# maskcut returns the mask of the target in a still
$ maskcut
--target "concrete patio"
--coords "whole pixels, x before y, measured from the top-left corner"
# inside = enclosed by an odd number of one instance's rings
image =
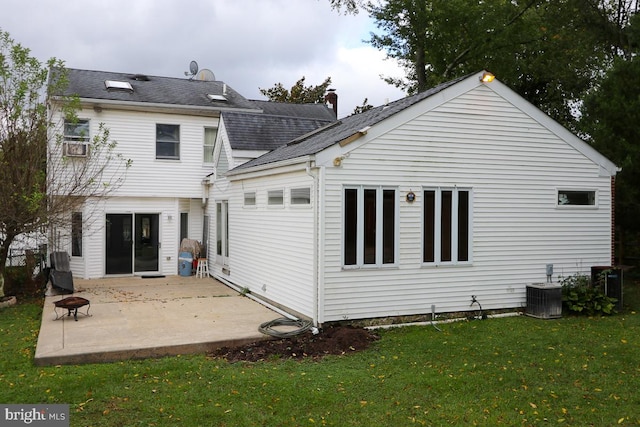
[[[226,346],[251,342],[268,337],[258,331],[259,325],[281,315],[211,278],[169,276],[156,278],[131,277],[84,280],[74,279],[75,291],[73,295],[90,300],[90,305],[78,309],[78,321],[73,316],[67,316],[67,310],[54,307],[54,302],[70,295],[49,296],[45,298],[41,326],[35,356],[35,364],[39,366],[66,364],[94,363],[204,352]]]

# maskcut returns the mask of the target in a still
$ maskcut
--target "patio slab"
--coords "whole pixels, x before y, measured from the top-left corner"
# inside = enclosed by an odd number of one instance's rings
[[[41,326],[35,356],[36,366],[109,362],[123,360],[207,352],[221,347],[241,344],[269,338],[258,331],[259,325],[282,315],[211,278],[168,276],[163,278],[148,278],[134,277],[82,280],[74,279],[75,295],[90,300],[90,305],[78,309],[78,321],[66,315],[67,311],[55,307],[54,302],[70,295],[49,296],[45,298]]]

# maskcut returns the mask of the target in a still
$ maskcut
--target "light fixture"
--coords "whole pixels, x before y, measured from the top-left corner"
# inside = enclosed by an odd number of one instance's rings
[[[492,82],[495,78],[495,77],[492,73],[485,71],[480,78],[480,81],[483,83],[488,83]]]
[[[416,197],[415,193],[412,191],[410,191],[406,196],[406,201],[410,203],[414,202]]]

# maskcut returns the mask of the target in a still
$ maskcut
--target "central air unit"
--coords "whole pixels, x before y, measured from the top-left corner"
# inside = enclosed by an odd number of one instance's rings
[[[562,286],[556,285],[541,283],[527,285],[526,290],[526,309],[525,314],[534,317],[544,319],[549,319],[560,318],[562,313]]]

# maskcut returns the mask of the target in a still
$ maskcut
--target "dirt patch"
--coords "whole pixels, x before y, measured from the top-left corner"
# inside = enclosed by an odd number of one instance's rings
[[[224,358],[230,362],[247,361],[254,362],[276,358],[293,359],[311,358],[316,359],[329,355],[342,355],[364,350],[373,342],[379,338],[376,334],[369,330],[362,328],[350,326],[330,326],[322,329],[319,334],[315,335],[310,331],[290,338],[263,340],[239,347],[225,347],[211,353],[210,356]]]

